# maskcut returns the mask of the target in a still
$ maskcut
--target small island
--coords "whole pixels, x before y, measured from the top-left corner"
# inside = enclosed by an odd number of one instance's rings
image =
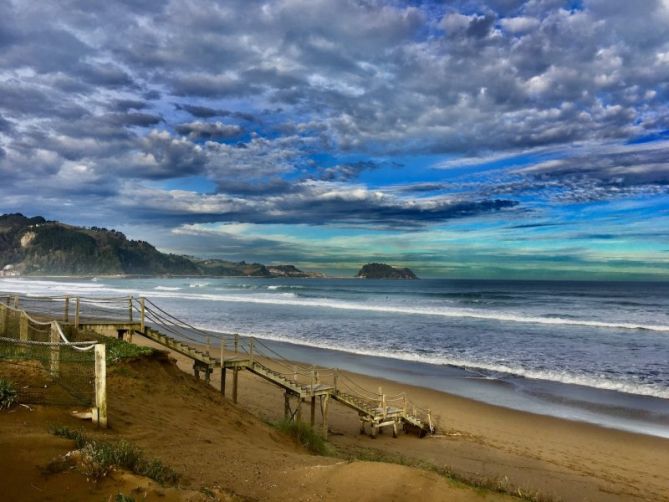
[[[368,279],[400,279],[415,280],[419,278],[408,268],[396,268],[386,264],[378,263],[370,263],[363,266],[356,275],[357,278]]]

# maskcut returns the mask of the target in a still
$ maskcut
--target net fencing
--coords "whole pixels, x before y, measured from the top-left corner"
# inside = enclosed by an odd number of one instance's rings
[[[76,334],[70,333],[72,340],[67,338],[60,323],[54,320],[45,320],[9,305],[0,298],[0,376],[12,382],[17,389],[19,402],[30,404],[46,404],[95,406],[95,342],[76,340]]]

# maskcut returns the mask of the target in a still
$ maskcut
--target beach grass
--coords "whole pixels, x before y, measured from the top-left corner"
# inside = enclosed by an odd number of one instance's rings
[[[307,424],[302,422],[295,422],[288,419],[273,423],[276,428],[283,433],[293,438],[310,452],[317,455],[328,456],[333,455],[335,452],[333,448],[314,428]]]
[[[102,340],[106,346],[106,353],[107,361],[112,364],[125,360],[129,360],[151,356],[155,351],[151,348],[130,343],[120,339],[109,337],[103,337]]]
[[[104,478],[115,468],[125,469],[135,474],[147,477],[163,485],[176,485],[180,477],[175,471],[156,459],[147,459],[141,449],[126,440],[104,441],[90,439],[81,431],[62,426],[58,426],[51,429],[51,433],[57,436],[72,440],[80,454],[79,471],[88,479],[98,481]],[[63,463],[57,460],[46,469],[53,472]]]
[[[553,498],[538,492],[514,486],[507,477],[498,478],[479,476],[470,476],[459,474],[445,466],[440,466],[424,461],[411,458],[406,456],[369,448],[360,448],[353,452],[338,451],[333,445],[328,442],[310,425],[285,419],[271,424],[283,433],[293,438],[310,452],[317,455],[334,457],[343,459],[349,462],[360,461],[386,463],[400,465],[419,469],[435,473],[458,485],[478,489],[484,492],[493,492],[516,497],[522,500],[534,502],[558,502]]]
[[[0,378],[0,409],[8,409],[17,404],[17,391],[13,383],[8,380]]]

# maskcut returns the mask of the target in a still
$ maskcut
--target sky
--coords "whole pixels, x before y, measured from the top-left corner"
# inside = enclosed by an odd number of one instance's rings
[[[0,0],[0,213],[19,212],[80,225],[115,228],[173,253],[292,265],[349,277],[364,263],[375,261],[410,267],[423,277],[515,279],[669,280],[669,0],[500,0],[426,1],[356,0],[202,1],[105,0],[22,1]]]

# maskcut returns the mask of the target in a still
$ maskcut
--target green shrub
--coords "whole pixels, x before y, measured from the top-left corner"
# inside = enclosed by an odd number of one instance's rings
[[[17,404],[17,391],[14,386],[10,381],[4,379],[0,379],[0,409],[8,409],[16,404]]]
[[[105,477],[115,468],[122,468],[139,475],[147,477],[163,485],[176,485],[180,477],[174,470],[155,459],[146,459],[141,449],[124,440],[112,441],[101,441],[89,439],[80,431],[73,430],[66,427],[55,427],[50,430],[55,435],[69,439],[74,440],[76,446],[81,452],[80,471],[89,479],[97,481]]]
[[[118,362],[123,359],[133,359],[146,356],[150,356],[154,352],[153,349],[133,344],[120,339],[108,337],[104,337],[103,341],[106,346],[106,358],[108,362],[112,364]]]
[[[127,496],[121,493],[119,493],[114,497],[114,502],[135,502],[135,500],[133,497]]]
[[[69,428],[65,426],[54,426],[49,429],[51,433],[56,436],[75,441],[76,448],[79,449],[83,448],[86,444],[88,440],[81,430],[74,430]]]
[[[325,439],[321,436],[308,424],[301,422],[295,422],[288,420],[284,420],[274,424],[280,431],[294,438],[309,451],[315,454],[322,455],[329,455],[332,449]]]

